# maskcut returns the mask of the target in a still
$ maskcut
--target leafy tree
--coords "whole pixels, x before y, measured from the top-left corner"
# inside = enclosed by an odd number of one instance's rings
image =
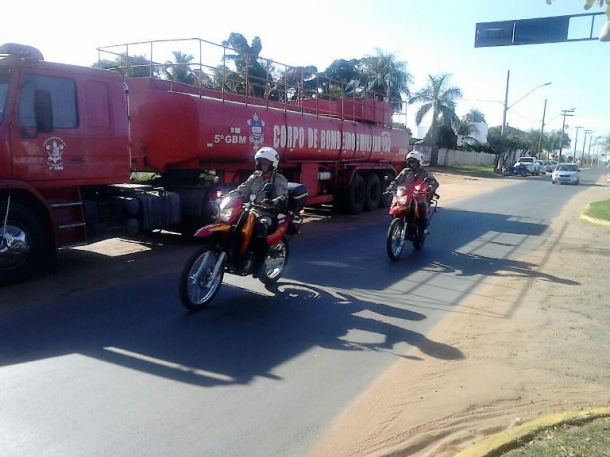
[[[413,76],[406,70],[407,64],[402,61],[397,61],[395,55],[391,53],[385,53],[377,47],[375,56],[367,56],[361,59],[361,82],[364,87],[366,93],[377,99],[382,99],[393,105],[395,110],[399,111],[402,106],[403,95],[408,98],[409,94],[409,86],[413,81]]]
[[[428,83],[426,87],[416,92],[411,98],[409,104],[420,103],[421,107],[417,110],[415,120],[417,125],[420,125],[424,117],[430,112],[432,116],[431,126],[428,132],[426,142],[432,145],[431,165],[437,165],[438,159],[438,134],[439,126],[444,123],[453,124],[457,124],[459,120],[455,112],[456,103],[456,99],[461,98],[463,92],[459,88],[449,86],[450,74],[444,73],[436,76],[428,75]]]
[[[166,78],[172,81],[180,82],[190,84],[194,84],[196,79],[194,74],[191,69],[189,63],[195,58],[191,55],[184,54],[179,51],[173,51],[174,58],[174,62],[167,61],[164,67],[164,74]]]
[[[360,61],[356,59],[349,60],[341,59],[337,59],[332,62],[326,70],[317,76],[318,87],[323,98],[334,98],[338,97],[351,96],[355,95],[354,89],[358,86],[359,74],[358,66],[360,65]]]
[[[485,123],[486,121],[485,116],[480,110],[472,108],[464,117],[465,119],[472,123]]]
[[[231,33],[228,40],[222,42],[222,45],[231,48],[237,53],[225,57],[233,62],[236,68],[236,72],[241,84],[234,86],[238,93],[245,94],[262,98],[269,94],[271,85],[273,81],[269,73],[267,64],[263,65],[259,60],[259,55],[262,49],[261,39],[257,36],[252,40],[252,44],[248,45],[247,41],[244,36],[238,33]]]
[[[158,70],[155,66],[153,66],[148,58],[142,55],[130,56],[124,53],[122,53],[116,57],[114,61],[110,60],[102,59],[92,65],[95,68],[107,69],[116,71],[124,77],[159,77]]]

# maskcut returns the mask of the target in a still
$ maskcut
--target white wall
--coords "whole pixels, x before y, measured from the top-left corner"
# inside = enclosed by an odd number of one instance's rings
[[[439,166],[448,165],[494,165],[495,154],[481,153],[472,151],[450,150],[442,148],[439,151],[438,164]]]

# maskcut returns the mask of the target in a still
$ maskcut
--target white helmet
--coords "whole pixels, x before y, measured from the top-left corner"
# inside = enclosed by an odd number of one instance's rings
[[[423,157],[421,153],[417,151],[412,151],[407,154],[405,161],[409,162],[409,159],[416,159],[420,167],[423,166]]]
[[[270,161],[273,168],[277,168],[280,159],[279,154],[274,148],[268,147],[263,147],[257,151],[254,157],[256,162],[257,159],[265,159]]]

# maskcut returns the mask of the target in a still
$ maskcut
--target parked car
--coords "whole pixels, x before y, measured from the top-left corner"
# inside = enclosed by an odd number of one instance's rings
[[[538,160],[534,157],[525,156],[519,158],[515,165],[516,166],[521,164],[525,165],[528,170],[529,173],[533,175],[538,175],[540,172],[540,166]]]
[[[558,162],[554,160],[549,160],[544,162],[545,168],[547,173],[552,173],[552,172],[558,164]]]
[[[579,181],[580,170],[577,164],[571,163],[559,163],[556,167],[552,174],[552,178],[551,180],[552,184],[558,183],[562,184],[564,183],[578,185]]]
[[[545,166],[543,161],[537,161],[535,167],[537,167],[539,171],[539,174],[545,175],[546,173],[546,166]]]

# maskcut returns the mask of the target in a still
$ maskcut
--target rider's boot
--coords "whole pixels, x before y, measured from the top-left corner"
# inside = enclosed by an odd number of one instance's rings
[[[252,241],[252,247],[255,253],[254,265],[253,266],[252,274],[255,279],[259,277],[265,262],[269,249],[267,242],[266,235],[266,227],[261,224],[261,227],[257,227],[255,235]]]

